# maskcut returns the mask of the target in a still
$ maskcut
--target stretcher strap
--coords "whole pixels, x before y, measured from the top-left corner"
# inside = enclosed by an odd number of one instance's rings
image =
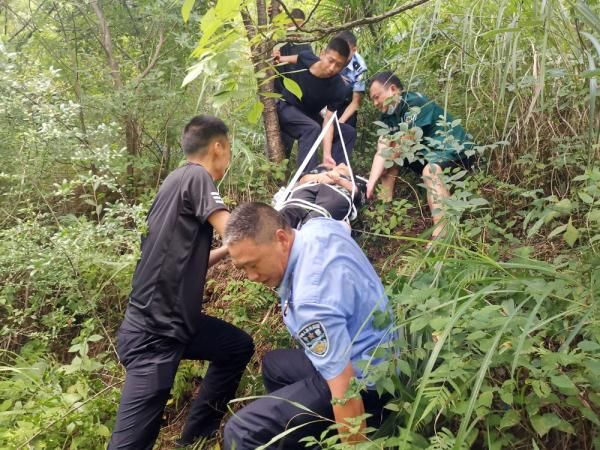
[[[335,121],[347,166],[350,174],[350,179],[352,186],[349,209],[343,220],[349,219],[352,220],[356,218],[357,214],[356,208],[354,204],[354,198],[356,191],[356,185],[346,146],[341,130],[341,126],[337,114],[336,110],[324,127],[300,166],[281,196],[278,194],[275,209],[280,210],[286,205],[289,198],[293,191],[293,188],[298,181],[312,157],[315,153],[332,123]]]
[[[308,153],[302,163],[286,188],[283,194],[279,199],[276,209],[279,210],[283,207],[283,203],[288,199],[290,194],[293,187],[297,182],[301,175],[303,174],[306,167],[317,150],[324,137],[328,130],[334,120],[337,120],[337,115],[335,111],[329,120],[323,128],[322,128],[321,132]]]
[[[350,206],[346,215],[345,214],[344,221],[350,217],[350,221],[356,218],[357,213],[356,209],[354,205],[354,197],[356,190],[356,185],[353,172],[341,130],[341,126],[339,121],[337,117],[337,113],[334,111],[335,120],[343,151],[347,166],[349,171],[352,187],[350,199]]]

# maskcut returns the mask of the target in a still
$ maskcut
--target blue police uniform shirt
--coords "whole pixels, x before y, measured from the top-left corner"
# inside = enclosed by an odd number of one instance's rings
[[[388,302],[383,286],[374,269],[360,248],[351,237],[348,228],[344,223],[327,218],[315,218],[308,221],[300,231],[295,231],[295,237],[285,273],[278,290],[281,301],[284,321],[289,331],[302,345],[307,356],[322,376],[327,380],[333,379],[341,373],[351,360],[357,379],[364,378],[361,361],[374,365],[382,361],[371,356],[374,350],[382,346],[388,347],[392,338],[391,325],[384,329],[378,329],[373,326],[374,313],[378,311],[389,311]]]
[[[352,91],[364,93],[366,89],[365,79],[367,70],[366,64],[363,58],[359,54],[355,52],[349,63],[341,72],[342,77],[352,86]]]

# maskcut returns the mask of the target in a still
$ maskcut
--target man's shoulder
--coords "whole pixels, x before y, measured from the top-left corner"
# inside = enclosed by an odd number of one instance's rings
[[[343,222],[328,218],[322,217],[318,217],[308,221],[299,232],[307,241],[316,240],[324,235],[320,232],[344,232],[344,234],[349,234],[347,226]]]
[[[407,91],[404,100],[408,105],[410,107],[418,106],[418,107],[426,105],[434,105],[435,103],[423,94],[417,91]]]
[[[214,182],[209,172],[202,165],[191,163],[187,163],[174,170],[166,177],[161,186],[160,191],[170,190],[190,190],[188,189],[196,190],[195,186],[203,185],[206,186],[213,186]]]
[[[353,70],[359,72],[363,72],[367,70],[367,66],[365,61],[364,59],[359,53],[355,53],[353,56],[351,63]]]
[[[296,54],[298,55],[298,60],[297,65],[308,69],[314,64],[319,61],[319,57],[312,52],[313,51],[309,49],[307,50],[300,51]]]

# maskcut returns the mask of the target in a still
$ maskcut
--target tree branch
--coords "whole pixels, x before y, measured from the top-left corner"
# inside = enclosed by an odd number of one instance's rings
[[[249,12],[246,8],[240,9],[240,13],[242,17],[242,21],[245,27],[249,40],[253,40],[255,38],[256,34],[256,30]]]
[[[115,86],[120,90],[123,86],[118,61],[115,59],[113,50],[112,39],[109,27],[103,12],[97,0],[94,0],[89,3],[98,18],[101,41],[101,43],[105,51],[111,71],[111,75]]]
[[[307,29],[302,30],[305,34],[301,35],[289,36],[286,40],[286,42],[311,42],[319,40],[328,35],[356,27],[376,23],[426,3],[431,0],[417,0],[410,3],[397,7],[377,16],[367,17],[348,22],[341,25],[322,28]],[[309,34],[314,36],[305,36]]]
[[[163,45],[165,41],[164,32],[163,28],[159,32],[159,41],[156,47],[153,55],[150,61],[147,66],[144,70],[136,79],[135,88],[137,89],[143,80],[153,68],[158,61],[160,52]]]

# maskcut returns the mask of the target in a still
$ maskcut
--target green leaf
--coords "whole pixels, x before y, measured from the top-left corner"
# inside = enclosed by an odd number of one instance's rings
[[[554,229],[548,236],[548,239],[551,239],[559,234],[564,232],[566,230],[567,226],[567,224],[563,224]]]
[[[377,126],[382,128],[389,129],[388,125],[383,122],[379,121],[374,121],[373,124]]]
[[[410,377],[412,375],[412,371],[410,366],[408,362],[404,360],[400,360],[398,363],[398,365],[402,373],[403,373]]]
[[[584,192],[579,192],[578,195],[583,202],[587,204],[593,204],[594,201],[592,197],[588,194]]]
[[[302,91],[298,83],[291,79],[286,77],[283,77],[283,84],[285,88],[299,99],[301,100],[302,98]]]
[[[560,425],[562,421],[559,417],[552,413],[549,413],[542,416],[537,416],[531,417],[531,423],[534,429],[541,438],[548,433],[550,429],[556,427]]]
[[[579,236],[578,230],[572,225],[572,221],[570,218],[565,232],[563,235],[563,237],[566,243],[571,247],[573,247]]]
[[[215,11],[218,17],[222,19],[230,19],[237,15],[237,14],[240,9],[241,0],[218,0],[217,5],[216,3]]]
[[[581,76],[585,78],[592,78],[598,76],[600,76],[600,69],[595,69],[593,70],[588,70],[581,72]]]
[[[554,205],[554,209],[563,214],[567,214],[571,212],[572,208],[572,202],[567,198],[561,200]]]
[[[541,380],[531,380],[531,385],[533,389],[535,394],[540,398],[544,398],[548,397],[551,393],[551,389],[549,385],[545,382]]]
[[[264,106],[262,102],[258,101],[254,103],[254,104],[249,112],[247,117],[249,122],[253,124],[257,123],[264,109]]]
[[[585,352],[594,352],[600,349],[600,345],[596,342],[591,341],[587,340],[584,340],[577,345],[578,348]]]
[[[100,424],[97,426],[96,433],[100,436],[105,437],[109,437],[110,435],[111,434],[109,428],[102,424]]]
[[[600,209],[593,209],[588,215],[588,220],[591,220],[589,221],[600,223]]]
[[[192,10],[195,3],[195,0],[185,0],[181,8],[181,12],[183,19],[184,23],[187,23],[189,19]]]
[[[491,391],[485,391],[487,392],[482,392],[477,400],[476,405],[476,407],[480,407],[483,406],[489,408],[490,408],[493,400],[493,392]]]
[[[429,317],[419,317],[410,323],[410,333],[414,333],[424,328],[428,325],[429,321]]]
[[[392,402],[388,403],[384,406],[384,409],[387,409],[392,411],[399,412],[400,411],[400,407],[395,403],[390,403]]]
[[[550,378],[551,383],[559,389],[562,393],[575,395],[579,392],[576,386],[570,378],[566,375],[563,374],[558,376],[554,376]]]
[[[517,410],[512,409],[505,413],[500,422],[500,429],[507,428],[515,425],[519,423],[520,421],[520,416]]]
[[[387,378],[382,380],[382,385],[385,390],[392,395],[396,394],[395,393],[395,387],[392,379],[391,378]]]

